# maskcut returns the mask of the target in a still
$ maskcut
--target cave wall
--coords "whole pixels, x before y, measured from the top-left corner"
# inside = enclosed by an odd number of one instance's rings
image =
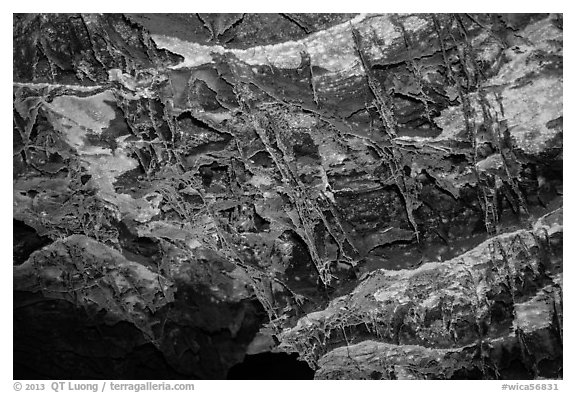
[[[561,14],[26,14],[13,17],[13,173],[15,374],[52,378],[141,378],[134,363],[145,354],[165,378],[222,378],[248,354],[273,351],[295,352],[315,370],[315,378],[380,379],[560,378],[562,374],[562,138],[563,43]],[[48,350],[55,354],[47,362],[40,354]]]

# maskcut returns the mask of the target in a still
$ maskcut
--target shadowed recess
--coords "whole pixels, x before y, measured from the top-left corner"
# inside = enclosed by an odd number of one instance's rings
[[[242,363],[237,364],[229,370],[227,379],[232,380],[304,380],[313,379],[314,372],[305,362],[297,360],[299,354],[273,353],[268,352],[252,355],[247,355]]]

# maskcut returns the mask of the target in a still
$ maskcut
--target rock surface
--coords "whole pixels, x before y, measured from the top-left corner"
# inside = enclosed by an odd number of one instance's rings
[[[553,14],[392,14],[27,14],[14,16],[13,133],[15,378],[149,378],[154,369],[158,378],[222,378],[248,354],[283,351],[299,353],[320,379],[387,379],[562,378],[562,251],[563,47],[562,16]]]

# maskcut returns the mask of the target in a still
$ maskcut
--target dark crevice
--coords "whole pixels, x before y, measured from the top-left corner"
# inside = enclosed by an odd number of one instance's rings
[[[26,261],[33,252],[51,243],[51,240],[47,237],[38,235],[37,231],[20,220],[13,219],[13,265],[19,265]]]
[[[314,370],[310,368],[306,362],[298,361],[298,354],[274,353],[269,352],[252,355],[247,355],[242,362],[232,367],[228,372],[227,379],[232,380],[308,380],[313,379],[314,374]]]

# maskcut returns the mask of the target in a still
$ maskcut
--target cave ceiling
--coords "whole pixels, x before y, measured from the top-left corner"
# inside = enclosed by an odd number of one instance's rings
[[[268,352],[298,353],[319,379],[439,379],[562,378],[563,19],[557,14],[245,14],[16,14],[13,18],[13,105],[14,345],[15,375],[43,378],[226,378],[228,370],[249,355]]]

